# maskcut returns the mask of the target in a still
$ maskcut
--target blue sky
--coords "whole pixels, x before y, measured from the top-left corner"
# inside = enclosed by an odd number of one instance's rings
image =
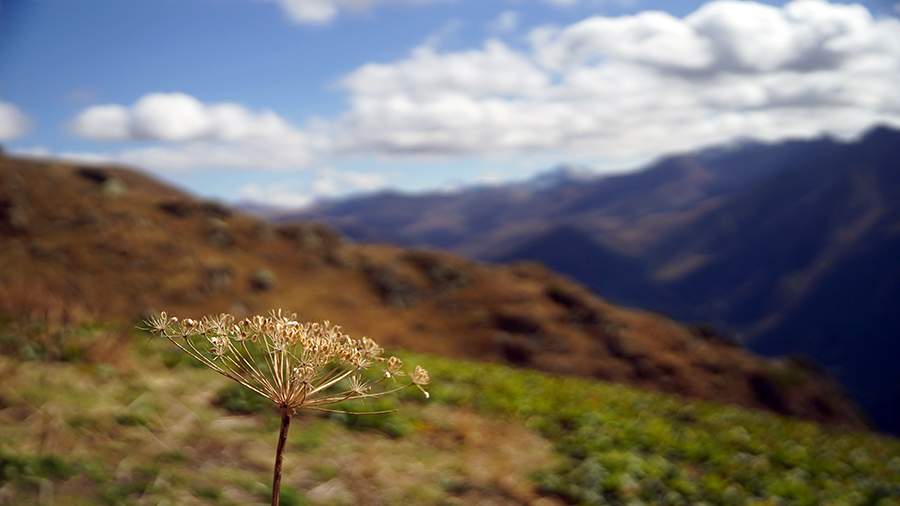
[[[900,97],[892,90],[900,79],[900,26],[896,2],[872,1],[850,5],[811,0],[790,3],[594,0],[8,0],[0,1],[0,140],[9,152],[113,161],[139,166],[196,192],[229,200],[250,199],[297,206],[313,199],[387,187],[414,190],[524,178],[558,163],[583,164],[601,172],[631,167],[659,155],[749,137],[767,140],[827,133],[849,137],[874,123],[900,123]]]

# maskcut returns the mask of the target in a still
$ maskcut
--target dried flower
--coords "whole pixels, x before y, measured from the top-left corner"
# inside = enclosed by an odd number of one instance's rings
[[[384,396],[412,386],[421,390],[427,398],[429,394],[424,388],[430,381],[428,372],[416,365],[408,383],[380,389],[389,380],[404,376],[402,360],[394,357],[383,358],[383,348],[367,337],[357,340],[342,332],[341,327],[327,322],[298,322],[294,314],[288,315],[277,309],[266,316],[258,315],[238,321],[229,313],[197,320],[170,317],[164,312],[145,321],[146,330],[164,337],[211,369],[235,381],[276,404],[281,410],[281,426],[275,460],[271,505],[278,506],[280,499],[281,464],[291,417],[299,409],[337,411],[325,407],[346,401]],[[382,367],[384,374],[376,381],[365,380],[365,371],[376,366]]]
[[[430,381],[430,376],[428,372],[422,367],[417,365],[415,368],[411,378],[412,383],[418,388],[422,391],[426,398],[428,398],[429,394],[424,388]]]
[[[388,378],[396,376],[401,376],[404,374],[402,370],[403,365],[401,360],[397,357],[391,356],[387,361],[385,369],[385,374]]]
[[[383,349],[373,340],[367,337],[357,340],[344,333],[340,326],[327,322],[298,322],[295,315],[276,310],[266,316],[258,315],[238,321],[229,313],[198,319],[170,317],[164,312],[150,318],[145,324],[147,330],[164,337],[211,369],[241,384],[291,413],[303,408],[325,410],[327,406],[349,400],[383,396],[414,385],[423,391],[429,380],[428,373],[417,365],[408,383],[379,390],[386,379],[405,377],[402,361],[395,357],[383,357]],[[363,381],[363,374],[368,368],[383,367],[384,376],[381,380],[370,383]]]

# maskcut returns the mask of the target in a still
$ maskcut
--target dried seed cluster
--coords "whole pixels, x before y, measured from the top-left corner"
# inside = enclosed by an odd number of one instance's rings
[[[277,309],[266,316],[259,315],[240,320],[228,314],[194,320],[169,316],[164,312],[145,321],[146,330],[168,339],[182,350],[213,370],[268,398],[281,408],[292,413],[302,408],[326,410],[325,406],[349,400],[380,397],[414,385],[428,396],[424,388],[430,381],[427,371],[418,365],[410,374],[404,373],[402,361],[396,357],[384,357],[382,347],[367,337],[357,340],[342,332],[341,327],[327,322],[298,322],[295,314],[286,314]],[[381,367],[384,373],[376,380],[367,379],[365,372],[374,367]]]

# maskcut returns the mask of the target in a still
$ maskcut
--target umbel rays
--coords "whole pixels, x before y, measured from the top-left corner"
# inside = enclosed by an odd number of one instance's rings
[[[145,321],[145,328],[153,333],[166,338],[183,351],[214,371],[235,381],[246,388],[272,401],[279,409],[282,420],[275,460],[272,496],[272,506],[279,505],[282,458],[291,419],[299,410],[339,411],[327,406],[353,400],[382,397],[412,386],[420,389],[427,398],[429,393],[423,388],[430,382],[429,372],[417,365],[411,373],[405,372],[401,360],[394,356],[384,357],[382,348],[370,338],[355,339],[342,332],[341,327],[327,322],[298,322],[295,314],[286,314],[278,309],[265,316],[259,315],[239,320],[228,314],[199,319],[178,319],[163,312]],[[377,368],[384,372],[373,379],[372,370]]]

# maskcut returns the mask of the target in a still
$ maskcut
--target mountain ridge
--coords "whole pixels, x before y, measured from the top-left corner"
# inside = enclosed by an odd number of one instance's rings
[[[900,432],[900,410],[884,406],[900,405],[900,395],[889,393],[884,385],[900,384],[900,376],[885,371],[876,379],[862,356],[874,360],[900,352],[900,325],[884,307],[900,297],[887,286],[872,294],[867,287],[900,282],[893,255],[900,218],[900,179],[896,168],[900,155],[900,131],[879,125],[852,142],[826,137],[770,143],[745,143],[661,158],[638,171],[547,188],[515,201],[505,197],[502,187],[495,187],[491,202],[481,202],[472,194],[432,201],[426,196],[388,202],[362,198],[308,210],[300,216],[330,224],[351,236],[405,245],[432,245],[486,261],[535,260],[588,285],[593,291],[616,302],[652,309],[681,320],[707,322],[741,339],[749,348],[768,354],[800,354],[810,356],[837,375],[883,426]],[[589,249],[596,260],[559,254],[570,246],[547,232],[562,228],[578,232],[571,237],[571,247]],[[815,332],[830,336],[826,341],[840,341],[843,354],[828,352]],[[822,319],[844,329],[844,335],[836,336],[817,320]],[[481,207],[493,208],[493,221],[476,219]],[[867,274],[868,283],[854,283],[853,268]],[[629,275],[615,276],[624,258],[629,266]],[[403,219],[370,220],[370,216],[387,216],[393,211]],[[853,293],[842,293],[835,281],[855,288]],[[427,208],[431,214],[428,220],[418,219]],[[846,313],[841,319],[833,315],[838,309]],[[445,231],[446,240],[433,239]],[[855,302],[839,304],[840,297]]]
[[[594,296],[578,284],[531,263],[497,266],[474,262],[444,252],[351,243],[324,226],[307,223],[274,226],[215,203],[203,201],[132,170],[0,157],[0,313],[23,316],[35,311],[67,314],[76,311],[106,319],[131,322],[156,309],[184,315],[230,312],[241,315],[277,307],[303,310],[302,318],[338,320],[354,335],[370,334],[385,345],[450,356],[499,361],[556,373],[585,376],[827,421],[861,426],[862,419],[838,386],[820,372],[796,361],[763,359],[738,348],[707,329],[687,327],[657,314],[616,306]]]

